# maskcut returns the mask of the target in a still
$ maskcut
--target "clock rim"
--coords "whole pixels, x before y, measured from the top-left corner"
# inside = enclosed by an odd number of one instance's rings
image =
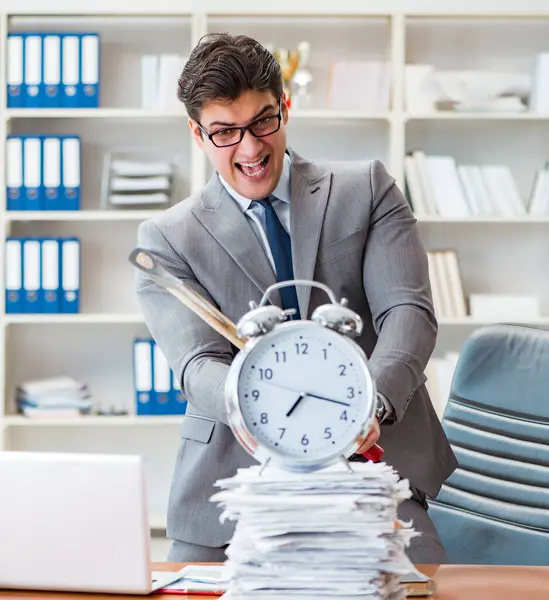
[[[250,455],[263,464],[269,458],[271,464],[288,471],[306,472],[320,469],[338,462],[342,457],[347,458],[356,452],[366,437],[375,418],[376,401],[377,393],[374,379],[368,366],[368,359],[363,349],[353,340],[331,329],[310,321],[300,320],[282,323],[270,331],[247,341],[244,347],[236,356],[230,366],[225,385],[225,395],[228,423],[237,440]],[[299,328],[318,329],[329,331],[356,353],[361,360],[365,377],[369,380],[371,393],[370,408],[359,427],[359,431],[354,440],[350,442],[343,448],[339,447],[331,453],[323,458],[307,458],[287,455],[258,440],[248,428],[243,417],[238,394],[238,386],[241,372],[245,361],[251,352],[260,344],[267,343],[271,338],[275,338],[282,330]]]

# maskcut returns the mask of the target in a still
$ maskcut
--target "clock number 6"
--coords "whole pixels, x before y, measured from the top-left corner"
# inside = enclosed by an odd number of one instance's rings
[[[304,434],[301,440],[301,444],[305,446],[309,444],[309,440],[306,435],[307,434]]]

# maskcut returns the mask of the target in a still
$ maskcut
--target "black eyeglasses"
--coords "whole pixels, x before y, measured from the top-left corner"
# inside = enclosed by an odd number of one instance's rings
[[[249,131],[254,137],[259,138],[271,135],[279,130],[282,117],[280,108],[277,115],[269,115],[256,120],[246,126],[225,128],[217,130],[211,133],[208,132],[197,122],[199,128],[209,139],[216,147],[225,147],[235,145],[241,142],[244,136],[245,131]]]

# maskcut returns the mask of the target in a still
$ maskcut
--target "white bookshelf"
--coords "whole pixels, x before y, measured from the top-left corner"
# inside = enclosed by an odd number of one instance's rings
[[[352,0],[313,6],[308,1],[282,0],[268,9],[246,0],[237,0],[229,6],[219,0],[96,1],[92,10],[67,0],[4,0],[0,9],[0,43],[4,48],[8,31],[99,31],[102,43],[101,109],[5,109],[5,63],[0,60],[0,139],[9,134],[78,134],[82,138],[83,167],[81,212],[6,212],[5,193],[0,205],[0,276],[3,282],[5,238],[9,235],[79,236],[82,241],[82,274],[81,313],[77,315],[5,315],[3,293],[0,298],[0,424],[0,448],[12,449],[138,452],[145,457],[150,491],[151,527],[163,528],[169,485],[178,442],[178,417],[135,417],[133,406],[131,340],[148,334],[133,288],[134,273],[126,258],[135,244],[138,224],[158,212],[146,210],[100,210],[100,186],[104,154],[116,146],[157,144],[181,155],[181,197],[201,187],[212,173],[203,155],[190,139],[184,108],[152,111],[140,108],[139,55],[164,52],[186,54],[204,33],[221,30],[252,35],[264,43],[293,46],[303,39],[310,41],[314,99],[311,108],[291,111],[288,129],[289,144],[308,158],[336,160],[381,159],[403,188],[405,153],[416,149],[452,155],[462,162],[495,162],[510,165],[523,197],[527,197],[536,170],[549,158],[549,116],[529,113],[434,112],[410,115],[404,103],[404,70],[406,62],[427,62],[442,68],[524,68],[537,52],[549,49],[549,10],[539,10],[534,2],[515,3],[502,1],[499,14],[477,2],[465,2],[441,9],[439,3],[390,1],[382,4]],[[417,218],[422,238],[427,249],[454,248],[458,254],[466,293],[527,291],[539,295],[544,316],[530,324],[549,327],[549,278],[545,275],[549,248],[549,217],[443,219],[435,216]],[[17,382],[66,373],[86,380],[100,408],[128,409],[127,417],[92,416],[73,420],[29,420],[15,414],[13,395]],[[336,58],[360,58],[389,61],[394,76],[390,109],[378,113],[329,109],[325,101],[328,82],[327,65]],[[458,350],[469,334],[488,321],[467,317],[440,320],[436,355]],[[0,188],[5,188],[4,172],[0,169]]]
[[[141,313],[122,313],[116,314],[102,313],[87,313],[85,314],[10,314],[5,316],[4,323],[5,326],[20,324],[72,324],[76,325],[81,324],[111,324],[115,325],[126,324],[139,324],[144,323],[144,319]]]
[[[7,211],[5,217],[5,222],[28,221],[134,221],[143,221],[157,214],[160,211],[154,210],[131,210],[90,210],[68,211]]]
[[[139,416],[85,416],[78,418],[68,419],[43,418],[45,419],[31,419],[21,416],[15,416],[5,417],[4,425],[11,428],[18,427],[23,427],[28,428],[39,427],[153,427],[176,426],[180,425],[180,418],[176,416],[153,417]]]

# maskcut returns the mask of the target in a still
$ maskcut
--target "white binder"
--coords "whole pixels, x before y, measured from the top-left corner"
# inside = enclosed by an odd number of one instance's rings
[[[133,348],[134,356],[133,364],[134,370],[134,387],[136,395],[136,415],[152,415],[153,370],[152,347],[152,340],[148,339],[135,339]]]
[[[80,241],[76,238],[64,238],[61,242],[61,298],[60,307],[62,313],[79,313],[80,278]]]
[[[25,105],[27,108],[32,107],[37,108],[41,106],[42,90],[43,85],[42,70],[42,39],[40,35],[36,34],[27,34],[24,38],[25,43],[24,58],[24,77]]]
[[[153,362],[154,360],[153,375],[154,390],[153,397],[153,414],[169,414],[170,410],[171,378],[171,369],[165,357],[157,343],[153,341]]]
[[[23,208],[27,210],[42,210],[42,178],[41,174],[42,168],[42,160],[41,156],[42,152],[42,146],[40,137],[34,136],[26,136],[23,140],[23,185],[25,192],[24,203]]]
[[[23,185],[23,142],[21,137],[17,136],[8,136],[6,143],[6,174],[7,196],[7,210],[24,210]]]
[[[60,308],[60,300],[59,296],[60,290],[60,257],[59,248],[60,244],[58,239],[49,239],[47,238],[42,240],[42,254],[41,259],[42,281],[42,307],[44,313],[58,313]]]
[[[58,35],[46,34],[43,38],[43,71],[44,87],[43,106],[49,108],[56,108],[60,106],[61,63],[61,37]]]
[[[80,48],[79,37],[76,35],[63,35],[61,38],[62,57],[61,64],[61,106],[68,108],[75,108],[79,106],[77,89],[79,84],[80,76]]]
[[[78,210],[80,206],[80,186],[81,182],[80,163],[80,139],[75,136],[67,136],[62,138],[62,181],[63,193],[61,205],[63,210]]]
[[[43,196],[43,206],[44,210],[61,210],[63,207],[61,192],[61,139],[58,137],[45,137],[43,140],[43,188],[44,192]]]
[[[79,91],[79,106],[87,108],[96,108],[99,104],[99,36],[96,34],[84,34],[81,38],[81,83]]]
[[[40,278],[41,270],[40,241],[36,239],[25,239],[23,242],[23,286],[24,290],[23,307],[23,312],[28,313],[41,313],[40,298],[41,276]]]
[[[20,239],[9,238],[6,240],[5,255],[5,276],[6,298],[6,313],[10,314],[22,312],[23,292],[22,269],[22,244]]]
[[[8,34],[6,51],[7,53],[7,71],[6,75],[7,81],[7,104],[8,108],[20,108],[24,107],[23,86],[24,40],[22,35]]]

